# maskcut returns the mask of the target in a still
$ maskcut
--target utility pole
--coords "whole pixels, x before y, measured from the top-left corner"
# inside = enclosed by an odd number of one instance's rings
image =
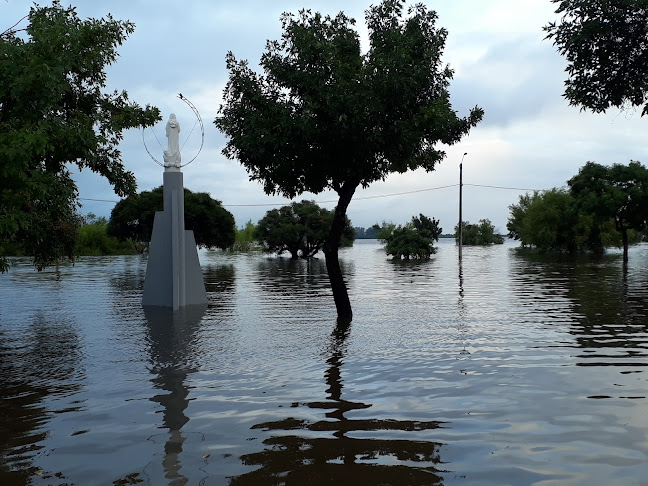
[[[462,185],[463,187],[462,178],[462,168],[463,160],[467,153],[464,153],[460,164],[460,172],[459,195],[459,252],[459,259],[460,261],[462,258],[463,230],[462,219]]]

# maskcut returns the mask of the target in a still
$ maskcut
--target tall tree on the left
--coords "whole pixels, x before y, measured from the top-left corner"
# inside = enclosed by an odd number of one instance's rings
[[[158,109],[147,105],[143,108],[129,99],[125,91],[104,92],[106,81],[105,67],[116,61],[118,48],[134,30],[133,22],[114,20],[109,14],[106,18],[82,20],[78,17],[74,7],[64,7],[56,0],[49,7],[33,6],[26,18],[0,33],[0,270],[6,271],[8,266],[3,246],[9,243],[21,245],[33,255],[35,266],[41,268],[70,253],[69,237],[76,224],[78,191],[69,169],[72,163],[82,170],[86,168],[106,178],[120,197],[136,191],[136,181],[133,173],[125,169],[118,146],[126,129],[151,125],[161,118]]]

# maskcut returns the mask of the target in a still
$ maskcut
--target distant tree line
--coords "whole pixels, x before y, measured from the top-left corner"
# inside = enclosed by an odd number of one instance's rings
[[[378,233],[380,229],[377,224],[371,227],[367,228],[361,227],[354,227],[355,239],[378,239]]]

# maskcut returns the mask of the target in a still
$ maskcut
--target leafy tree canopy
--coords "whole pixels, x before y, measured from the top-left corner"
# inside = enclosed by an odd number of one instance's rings
[[[437,250],[433,247],[433,243],[438,240],[442,230],[438,225],[439,222],[433,218],[431,219],[420,213],[419,217],[413,217],[412,221],[403,226],[393,227],[391,232],[385,236],[387,254],[392,256],[397,259],[424,258],[428,258]]]
[[[214,123],[229,139],[223,152],[227,157],[238,160],[247,169],[251,179],[260,181],[268,194],[280,193],[291,199],[306,191],[318,193],[326,189],[333,189],[339,196],[333,223],[323,248],[339,318],[350,322],[352,312],[337,256],[344,228],[347,208],[358,186],[366,187],[373,182],[383,180],[392,172],[400,173],[419,168],[431,171],[446,154],[437,144],[455,144],[482,119],[483,111],[476,107],[463,119],[452,109],[448,88],[453,71],[441,61],[447,31],[436,26],[437,15],[420,3],[404,11],[404,0],[384,0],[365,12],[370,45],[368,52],[362,54],[354,20],[341,13],[332,17],[306,10],[282,16],[283,35],[280,40],[268,42],[260,63],[264,73],[259,74],[229,52],[226,60],[230,76],[224,92],[224,102]]]
[[[614,220],[615,228],[621,235],[624,252],[624,261],[627,261],[629,240],[628,231],[632,230],[640,232],[645,228],[648,222],[648,169],[638,162],[632,161],[627,165],[617,164],[606,166],[592,162],[588,162],[580,169],[578,174],[568,181],[571,193],[575,198],[580,210],[594,215],[597,221]]]
[[[6,262],[2,254],[2,244],[11,241],[31,246],[37,267],[50,264],[59,257],[66,254],[68,245],[51,245],[51,233],[62,226],[76,227],[77,188],[70,175],[69,164],[73,163],[80,169],[89,169],[106,178],[120,196],[133,193],[136,187],[134,175],[124,168],[118,146],[124,130],[135,127],[152,125],[159,117],[158,109],[147,106],[143,108],[130,101],[126,92],[103,93],[106,82],[105,67],[116,61],[117,49],[134,29],[133,23],[114,20],[110,15],[103,19],[79,20],[74,7],[63,7],[58,0],[49,7],[32,6],[24,36],[15,25],[0,34],[0,167],[0,267],[6,271]]]
[[[320,207],[313,201],[304,200],[300,202],[294,202],[289,205],[268,211],[264,217],[259,222],[256,229],[256,237],[263,243],[265,251],[280,254],[288,251],[293,259],[312,257],[321,249],[329,233],[335,212]],[[349,219],[346,218],[342,244],[346,246],[351,246],[354,240],[355,232]]]
[[[184,188],[185,227],[194,231],[196,243],[199,247],[227,249],[235,242],[235,223],[233,215],[221,206],[221,202],[212,198],[208,193],[196,193]],[[113,209],[107,229],[109,235],[117,237],[121,241],[129,239],[133,241],[139,251],[143,251],[148,248],[153,227],[155,212],[163,210],[163,187],[161,186],[151,191],[144,191],[139,194],[127,197],[118,203]]]
[[[534,247],[541,251],[562,252],[572,253],[590,251],[600,254],[604,249],[605,243],[614,240],[609,231],[614,232],[614,228],[609,226],[610,220],[601,221],[599,225],[592,214],[579,211],[573,196],[567,190],[554,188],[546,192],[520,195],[518,204],[509,206],[510,216],[507,225],[509,236],[521,242],[522,246],[529,246]]]
[[[578,105],[596,112],[604,112],[610,107],[643,106],[642,115],[648,113],[648,50],[646,44],[648,37],[648,3],[644,0],[551,0],[558,5],[556,13],[562,15],[561,22],[548,24],[544,29],[548,34],[547,38],[552,39],[558,50],[568,61],[567,73],[569,77],[565,84],[565,96],[572,105]]]
[[[497,234],[494,226],[489,219],[481,219],[478,224],[472,224],[467,221],[462,221],[462,245],[476,245],[504,244],[504,240],[501,235]],[[455,240],[459,242],[459,227],[458,225],[454,227],[455,235]]]

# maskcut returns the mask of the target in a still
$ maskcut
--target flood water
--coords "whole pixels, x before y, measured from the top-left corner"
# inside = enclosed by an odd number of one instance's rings
[[[338,327],[323,258],[299,262],[253,253],[199,252],[210,304],[173,311],[142,309],[141,300],[146,259],[139,256],[81,258],[76,264],[37,273],[27,260],[15,260],[11,272],[0,277],[0,485],[98,485],[123,484],[218,485],[297,484],[482,485],[648,485],[648,244],[631,247],[627,269],[618,250],[599,258],[534,257],[518,253],[513,242],[491,248],[464,248],[461,266],[453,240],[441,240],[431,261],[400,263],[390,261],[377,241],[362,240],[340,253],[355,315],[349,327]]]

